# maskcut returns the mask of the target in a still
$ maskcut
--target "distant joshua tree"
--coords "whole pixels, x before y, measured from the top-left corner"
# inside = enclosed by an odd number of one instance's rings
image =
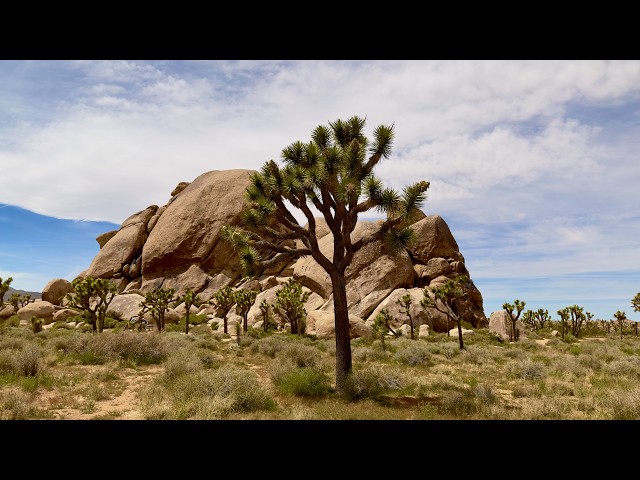
[[[72,286],[74,291],[65,296],[69,307],[79,309],[85,312],[92,327],[93,333],[102,333],[107,310],[110,303],[117,294],[117,287],[110,280],[102,278],[85,277],[73,279]]]
[[[414,329],[414,325],[412,316],[410,312],[410,308],[412,301],[412,296],[408,293],[403,296],[397,300],[397,303],[405,310],[401,310],[401,312],[407,315],[409,320],[411,339],[415,341]]]
[[[222,315],[223,321],[223,331],[226,335],[228,332],[228,324],[227,317],[228,313],[236,302],[234,290],[228,286],[219,290],[209,302],[217,308],[217,314]]]
[[[383,351],[386,351],[385,337],[389,331],[396,337],[400,336],[393,330],[389,323],[393,318],[387,309],[382,309],[375,318],[372,328],[373,335],[380,338]]]
[[[139,305],[141,309],[138,315],[142,318],[145,312],[149,311],[156,321],[156,326],[159,333],[165,330],[165,313],[170,307],[168,306],[178,300],[174,297],[175,293],[175,288],[168,288],[158,287],[145,295],[145,298]]]
[[[623,326],[626,320],[627,320],[626,313],[623,311],[618,310],[614,315],[615,318],[618,322],[620,330],[620,337],[622,340],[623,336]]]
[[[243,319],[243,331],[245,334],[248,330],[248,313],[251,308],[256,300],[257,292],[250,290],[239,290],[235,292],[235,299],[239,312]]]
[[[512,327],[510,331],[510,341],[518,341],[519,337],[519,333],[516,327],[516,323],[520,316],[526,304],[526,302],[515,299],[513,304],[507,303],[507,302],[503,304],[503,309],[507,311],[512,323]]]
[[[456,314],[453,309],[456,301],[465,296],[464,286],[470,279],[465,275],[459,275],[452,279],[448,279],[444,285],[436,287],[425,287],[423,291],[423,298],[421,301],[421,306],[434,308],[447,316],[447,335],[449,335],[448,323],[450,319],[456,322],[458,329],[459,342],[460,350],[464,349],[464,345],[462,331],[460,315]]]
[[[184,302],[186,310],[185,321],[185,334],[189,334],[189,324],[190,310],[191,306],[199,307],[203,302],[189,287],[183,296],[179,297],[175,300],[176,305]]]

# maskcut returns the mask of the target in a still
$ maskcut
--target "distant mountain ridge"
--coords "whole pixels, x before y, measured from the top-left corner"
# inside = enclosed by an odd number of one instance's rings
[[[10,286],[7,292],[6,291],[4,298],[4,300],[6,303],[13,293],[18,293],[22,295],[27,295],[27,294],[31,295],[32,300],[33,299],[41,299],[41,292],[25,291],[26,290],[15,289],[11,287]]]

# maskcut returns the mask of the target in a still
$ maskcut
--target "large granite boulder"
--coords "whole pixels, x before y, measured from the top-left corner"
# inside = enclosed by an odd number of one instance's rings
[[[75,290],[72,285],[67,279],[60,278],[50,280],[44,288],[41,295],[42,300],[47,301],[55,305],[60,305],[62,300],[67,293],[71,293]]]
[[[419,288],[411,288],[409,289],[401,288],[393,291],[379,304],[369,316],[366,321],[367,325],[372,325],[376,317],[385,308],[394,319],[390,322],[390,326],[395,329],[404,324],[408,324],[409,320],[408,316],[403,312],[404,308],[398,302],[404,295],[409,294],[412,302],[409,310],[413,320],[414,328],[419,328],[420,325],[428,325],[431,330],[435,332],[446,332],[448,328],[451,328],[451,321],[447,327],[447,318],[445,314],[434,308],[423,308],[420,303],[424,297],[423,289]],[[440,303],[437,304],[444,310],[444,306]]]
[[[132,317],[138,314],[141,309],[140,304],[144,299],[145,297],[138,294],[132,293],[130,294],[126,294],[116,295],[111,302],[109,306],[109,310],[112,310],[121,314],[123,319],[128,320]]]
[[[28,304],[18,310],[17,314],[21,324],[28,325],[32,316],[34,316],[43,320],[43,324],[47,325],[53,322],[53,316],[56,310],[56,306],[50,302],[42,300],[36,300],[36,301]]]
[[[355,254],[351,263],[347,268],[345,272],[347,295],[347,301],[350,313],[365,319],[385,297],[398,288],[413,286],[414,271],[412,262],[406,253],[395,254],[389,251],[381,240],[366,245]],[[293,276],[298,282],[327,299],[332,299],[332,286],[329,274],[310,256],[301,258],[295,264]],[[362,238],[370,235],[379,230],[382,222],[363,222],[357,224],[351,236],[352,242],[356,242]],[[328,259],[333,258],[333,235],[329,232],[319,240],[318,244],[321,251]],[[328,302],[323,309],[327,311],[333,311],[333,302]]]
[[[332,338],[335,337],[335,316],[330,312],[317,310],[308,313],[307,318],[307,333],[315,331],[316,337],[322,339]],[[349,315],[350,338],[366,337],[371,335],[371,327],[365,323],[363,319],[355,315]]]
[[[125,265],[131,263],[135,258],[139,256],[147,238],[147,222],[155,213],[158,207],[154,205],[129,217],[124,221],[116,234],[106,242],[94,259],[84,275],[96,278],[111,278],[117,274],[121,274]]]
[[[412,247],[411,252],[415,262],[421,264],[428,265],[429,260],[435,258],[452,259],[451,261],[465,261],[460,251],[458,245],[447,224],[439,215],[431,215],[411,225],[411,229],[415,232],[416,241]]]
[[[506,310],[501,310],[491,313],[488,326],[490,332],[492,332],[496,334],[504,340],[510,341],[510,334],[513,328],[513,323],[510,316]],[[525,337],[526,333],[525,327],[521,320],[516,320],[516,330],[518,331],[518,335],[520,339]]]
[[[238,270],[239,264],[237,256],[229,244],[220,239],[219,234],[223,226],[239,224],[241,212],[244,206],[244,192],[250,183],[251,170],[235,169],[237,170],[211,171],[202,174],[184,188],[167,207],[156,223],[142,249],[142,276],[148,279],[163,274],[164,270],[198,264],[204,271],[215,270],[217,274],[225,269]]]

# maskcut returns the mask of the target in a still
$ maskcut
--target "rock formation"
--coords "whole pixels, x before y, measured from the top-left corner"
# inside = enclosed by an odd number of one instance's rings
[[[331,335],[325,319],[333,316],[332,288],[328,274],[309,256],[268,270],[263,276],[248,283],[242,276],[238,256],[228,244],[219,238],[222,226],[239,224],[244,204],[244,191],[250,183],[251,170],[207,171],[191,182],[180,182],[173,190],[167,204],[161,207],[152,205],[132,215],[123,222],[118,230],[104,233],[96,238],[100,249],[88,269],[78,275],[108,278],[117,283],[119,293],[109,307],[127,318],[135,314],[143,295],[159,286],[175,288],[179,294],[190,288],[207,301],[222,287],[249,288],[260,292],[248,316],[249,326],[263,320],[258,306],[262,300],[275,301],[275,292],[291,276],[312,292],[306,305],[314,332],[318,321],[323,335]],[[444,219],[437,215],[429,215],[419,212],[412,226],[417,240],[409,253],[395,254],[387,250],[382,242],[371,243],[357,252],[346,272],[348,302],[353,334],[357,336],[368,333],[373,320],[382,308],[387,308],[395,318],[395,326],[401,326],[408,319],[399,311],[396,300],[408,292],[414,301],[411,308],[415,328],[425,325],[433,332],[445,332],[452,327],[444,315],[433,309],[424,310],[419,305],[424,287],[437,285],[459,273],[469,274],[458,245]],[[488,327],[488,321],[484,314],[481,294],[470,279],[467,288],[467,294],[457,313],[476,328]],[[323,219],[318,219],[318,242],[322,252],[330,258],[333,247],[333,238]],[[353,241],[376,231],[382,221],[359,221],[352,233]]]

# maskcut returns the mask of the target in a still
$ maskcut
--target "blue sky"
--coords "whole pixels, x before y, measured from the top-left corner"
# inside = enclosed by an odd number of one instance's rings
[[[578,303],[598,318],[611,319],[615,310],[624,310],[631,319],[640,319],[629,303],[640,290],[640,159],[640,61],[551,60],[267,61],[118,61],[114,60],[80,61],[4,60],[0,62],[0,277],[13,276],[13,288],[38,291],[52,278],[74,278],[98,252],[97,235],[117,227],[128,216],[151,205],[164,205],[178,181],[191,181],[205,171],[234,168],[258,169],[266,160],[279,159],[281,149],[295,140],[308,141],[314,126],[354,115],[366,116],[369,135],[378,124],[394,124],[396,134],[392,157],[379,165],[376,172],[388,185],[399,189],[422,178],[431,182],[424,213],[441,215],[452,229],[471,275],[483,295],[486,315],[517,298],[527,302],[527,308],[547,308],[555,319],[557,309]]]

